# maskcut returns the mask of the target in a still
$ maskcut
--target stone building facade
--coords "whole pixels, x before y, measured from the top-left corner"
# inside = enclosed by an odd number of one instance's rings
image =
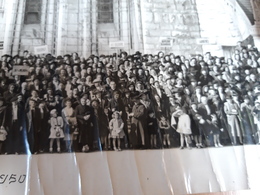
[[[164,0],[54,0],[0,0],[0,47],[1,53],[16,54],[20,54],[25,50],[34,51],[34,47],[48,45],[48,51],[54,55],[62,55],[76,51],[79,55],[88,56],[91,54],[110,54],[117,53],[122,50],[132,53],[136,51],[155,54],[159,51],[171,52],[177,54],[187,55],[211,51],[217,55],[225,55],[226,50],[234,46],[240,40],[245,40],[252,34],[255,44],[259,45],[259,15],[257,7],[259,6],[258,0],[251,0],[250,5],[254,16],[255,22],[252,24],[243,9],[243,0]]]

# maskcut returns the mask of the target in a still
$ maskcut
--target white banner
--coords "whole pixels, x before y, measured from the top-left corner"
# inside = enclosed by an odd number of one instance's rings
[[[49,53],[48,50],[48,46],[46,45],[42,46],[40,46],[34,47],[34,54],[37,55],[41,54],[45,54]]]
[[[196,43],[199,45],[212,45],[216,44],[216,40],[211,39],[206,37],[202,38],[198,38],[196,39]]]
[[[110,48],[124,48],[125,44],[124,45],[124,41],[116,41],[114,42],[110,42],[109,45]]]

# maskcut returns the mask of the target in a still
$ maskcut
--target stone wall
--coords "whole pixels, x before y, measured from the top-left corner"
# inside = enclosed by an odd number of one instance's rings
[[[197,8],[198,12],[201,31],[201,36],[209,40],[211,44],[203,45],[203,52],[210,51],[214,55],[219,55],[217,56],[225,55],[224,47],[228,46],[230,48],[235,46],[238,41],[245,40],[252,32],[253,27],[244,12],[239,5],[235,0],[220,0],[216,1],[212,0],[196,0]]]
[[[99,54],[106,54],[119,53],[121,49],[122,50],[129,52],[131,51],[131,45],[130,41],[131,31],[132,31],[130,25],[130,5],[128,0],[114,0],[113,3],[114,16],[114,20],[113,23],[102,23],[98,24],[98,37],[99,43],[98,41]],[[111,42],[124,42],[124,48],[111,48],[110,45]]]
[[[196,45],[196,39],[200,37],[200,30],[199,21],[196,8],[196,3],[192,0],[176,0],[172,1],[168,0],[167,1],[155,0],[141,0],[141,8],[144,42],[144,53],[156,53],[160,50],[177,54],[185,55],[194,54],[202,51],[200,46]],[[171,47],[161,47],[159,42],[163,39],[169,39],[173,42]]]
[[[24,24],[26,0],[11,0],[5,2],[5,8],[0,11],[0,41],[4,39],[4,48],[3,53],[16,54],[25,50],[33,51],[34,46],[44,45],[48,45],[49,51],[54,55],[62,55],[77,51],[79,55],[88,56],[91,54],[111,54],[122,50],[132,53],[138,50],[144,53],[156,53],[160,50],[168,53],[172,52],[176,54],[187,55],[210,51],[215,55],[223,55],[224,46],[233,47],[239,40],[243,40],[247,38],[249,34],[252,34],[258,47],[260,46],[260,18],[258,8],[258,1],[252,0],[256,21],[253,27],[245,17],[245,14],[238,4],[235,0],[167,0],[163,1],[159,0],[113,0],[114,20],[112,23],[98,23],[97,19],[98,15],[97,0],[42,0],[40,24]],[[111,49],[109,43],[119,41],[124,42],[124,48],[117,48]],[[207,44],[197,44],[201,38],[209,41]],[[167,46],[161,44],[163,42],[172,44]],[[37,3],[37,0],[30,0]]]

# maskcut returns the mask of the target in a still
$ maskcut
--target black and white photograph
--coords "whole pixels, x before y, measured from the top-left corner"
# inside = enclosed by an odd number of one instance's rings
[[[213,185],[221,187],[191,187],[193,182],[185,184],[187,175],[181,181],[181,187],[174,183],[177,176],[157,176],[169,181],[168,186],[152,191],[156,184],[149,183],[140,191],[139,186],[132,191],[128,186],[128,194],[186,194],[253,189],[255,179],[241,179],[253,169],[254,163],[247,163],[245,151],[256,151],[252,158],[259,158],[260,130],[260,0],[168,0],[164,1],[152,0],[0,0],[0,159],[26,159],[33,158],[46,163],[60,159],[71,161],[71,155],[80,155],[81,160],[92,159],[91,167],[96,169],[94,163],[110,163],[106,162],[97,162],[93,156],[112,155],[114,159],[111,164],[130,161],[132,154],[149,155],[149,158],[139,157],[139,165],[154,162],[179,162],[174,169],[184,164],[194,170],[200,165],[198,159],[205,160],[204,168],[210,170],[208,174],[215,173],[209,158],[223,162],[224,158],[242,163],[233,168],[238,177],[231,174],[229,179]],[[0,189],[2,184],[30,182],[29,175],[29,167],[25,175],[10,176],[10,172],[0,171]],[[101,191],[74,191],[70,190],[68,194],[105,194]],[[35,186],[34,194],[60,194],[59,189],[40,193]],[[215,182],[221,180],[222,176],[207,176]],[[224,170],[228,168],[223,164],[218,172],[225,175]],[[155,164],[150,170],[154,177],[157,173]],[[115,187],[118,191],[109,191],[108,194],[123,194]],[[199,169],[206,182],[207,173]],[[164,160],[165,154],[171,154],[169,161]],[[27,188],[20,188],[26,194],[30,193]],[[199,174],[193,173],[194,178],[199,178]],[[168,175],[168,170],[159,166]],[[253,176],[260,172],[259,167]],[[234,185],[224,184],[233,181]],[[116,181],[111,183],[113,189]],[[240,155],[243,160],[237,161]],[[141,173],[137,170],[137,178]],[[0,163],[4,170],[5,164]],[[196,158],[197,164],[192,161]]]

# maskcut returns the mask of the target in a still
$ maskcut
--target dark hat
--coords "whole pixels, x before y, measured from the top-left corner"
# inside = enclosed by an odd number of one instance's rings
[[[227,99],[232,99],[231,95],[227,95],[226,98]]]
[[[234,90],[231,91],[232,95],[233,96],[238,96],[238,93]]]
[[[11,57],[11,56],[7,54],[3,54],[5,55],[2,55],[2,57]]]
[[[65,54],[64,57],[66,57],[70,58],[72,56],[69,54]]]
[[[34,56],[31,55],[27,58],[30,59],[34,59]]]
[[[142,53],[140,51],[136,51],[135,55],[142,55]]]
[[[249,99],[251,98],[247,95],[245,95],[244,94],[243,99]]]
[[[72,76],[71,78],[70,76],[66,78],[66,81],[71,81],[72,80]]]
[[[10,102],[14,102],[18,100],[18,96],[17,95],[13,97],[10,99]]]
[[[103,82],[99,79],[95,79],[94,78],[93,83],[100,83]]]
[[[135,74],[131,73],[130,72],[129,78],[135,78],[137,76]]]
[[[91,99],[91,104],[94,102],[100,103],[97,99],[93,99],[92,101]]]
[[[56,59],[63,59],[63,57],[59,55],[59,57],[58,55]]]
[[[140,93],[132,98],[134,99],[132,100],[140,100],[143,94],[144,93]]]
[[[119,96],[120,94],[120,92],[118,91],[114,91],[113,94],[113,96],[118,94]]]
[[[47,53],[45,57],[47,61],[50,60],[54,59],[53,58],[52,54],[49,53],[48,55]]]
[[[108,98],[112,98],[111,93],[106,93],[105,92],[104,97]]]
[[[121,79],[117,82],[120,84],[125,84],[126,82],[126,80],[125,79]]]
[[[12,57],[14,58],[12,59],[18,58],[22,58],[18,55],[16,55]]]
[[[57,91],[56,91],[54,95],[55,96],[57,96],[62,97],[61,93]]]
[[[137,70],[137,68],[138,67],[134,66],[129,70],[133,71],[131,70]]]
[[[194,78],[191,78],[191,82],[196,82],[198,81]]]
[[[65,103],[69,101],[71,102],[72,100],[69,98],[65,98],[64,100],[64,104]]]
[[[137,81],[136,84],[142,84],[140,85],[144,84],[140,81]]]
[[[111,69],[113,69],[113,65],[112,64],[108,64],[107,63],[106,68]]]
[[[155,83],[159,83],[158,79],[157,81],[156,79],[153,84],[154,86]]]
[[[135,88],[135,84],[131,82],[131,84],[130,82],[127,86],[128,89],[130,86],[134,86]]]
[[[39,81],[39,77],[38,79],[37,77],[33,79],[33,82],[37,80]]]
[[[99,93],[103,93],[102,92],[96,89],[94,89],[93,92],[94,95]]]
[[[126,51],[123,51],[119,54],[122,55],[123,54],[127,56],[128,55]]]

